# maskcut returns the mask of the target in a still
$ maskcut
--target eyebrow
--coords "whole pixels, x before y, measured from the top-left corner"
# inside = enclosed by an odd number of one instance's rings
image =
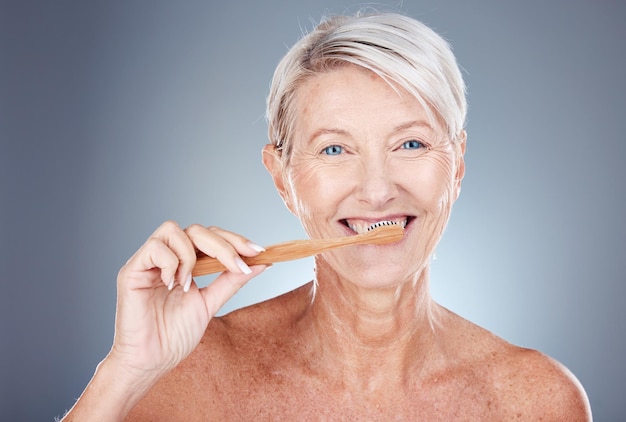
[[[311,143],[317,138],[324,135],[335,135],[348,136],[349,132],[342,129],[334,128],[323,128],[316,130],[308,139],[308,143]]]
[[[392,132],[393,133],[401,132],[401,131],[417,127],[420,127],[425,128],[430,130],[434,130],[430,123],[424,120],[413,120],[400,125],[396,126]]]
[[[434,130],[430,123],[424,120],[413,120],[401,124],[397,126],[392,129],[391,133],[396,133],[404,131],[408,129],[420,127],[421,128],[425,128],[431,131]],[[350,134],[349,132],[343,129],[337,128],[322,128],[315,131],[308,139],[308,143],[310,143],[318,137],[325,135],[332,135],[349,136]]]

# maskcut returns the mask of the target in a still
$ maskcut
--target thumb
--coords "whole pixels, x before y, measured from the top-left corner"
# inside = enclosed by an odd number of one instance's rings
[[[252,273],[248,274],[244,274],[226,271],[219,276],[210,284],[206,287],[200,290],[203,296],[209,318],[212,318],[227,301],[242,287],[250,280],[263,272],[271,266],[268,265],[256,265],[250,267]]]

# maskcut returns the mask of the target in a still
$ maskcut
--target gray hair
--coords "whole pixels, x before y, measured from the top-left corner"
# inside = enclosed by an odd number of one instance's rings
[[[337,16],[326,18],[312,31],[300,39],[280,61],[275,71],[267,100],[267,116],[270,142],[284,152],[284,157],[290,157],[293,133],[297,116],[295,112],[295,95],[299,86],[310,77],[350,64],[360,66],[373,72],[389,83],[395,90],[398,85],[419,100],[432,118],[439,118],[452,141],[458,139],[464,126],[467,109],[465,86],[459,67],[448,43],[431,29],[417,20],[395,13],[376,13],[351,16]]]

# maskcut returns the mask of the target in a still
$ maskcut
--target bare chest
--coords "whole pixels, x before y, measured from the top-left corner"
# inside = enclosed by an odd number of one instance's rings
[[[457,380],[417,385],[407,388],[398,388],[390,385],[386,391],[367,391],[349,388],[339,380],[314,377],[290,377],[286,374],[275,373],[255,376],[248,374],[227,380],[208,389],[212,392],[207,395],[207,389],[198,389],[193,401],[194,405],[185,416],[184,420],[260,420],[284,421],[303,420],[326,421],[396,421],[453,421],[500,420],[502,415],[493,392],[484,385],[472,384]]]

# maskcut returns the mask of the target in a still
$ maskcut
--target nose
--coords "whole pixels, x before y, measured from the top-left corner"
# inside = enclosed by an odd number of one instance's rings
[[[381,209],[398,196],[398,189],[393,172],[386,160],[373,158],[362,162],[360,174],[358,182],[357,199],[361,202],[367,204],[370,209]]]

